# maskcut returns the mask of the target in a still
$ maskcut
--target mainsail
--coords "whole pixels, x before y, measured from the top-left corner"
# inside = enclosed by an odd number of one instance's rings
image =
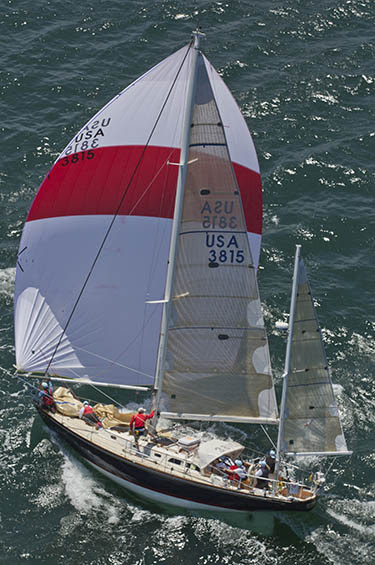
[[[249,244],[239,188],[233,168],[225,131],[225,123],[218,108],[209,75],[209,62],[199,53],[195,94],[190,131],[188,161],[181,222],[179,228],[173,298],[168,321],[168,341],[164,376],[162,386],[163,398],[160,406],[163,414],[173,417],[233,421],[275,423],[278,415],[272,379],[268,346],[257,285],[256,270]]]
[[[319,324],[303,259],[297,256],[297,291],[293,326],[290,330],[292,338],[291,345],[290,368],[286,393],[285,416],[281,446],[282,452],[300,455],[317,454],[348,454],[347,448],[341,425],[329,370],[326,358]]]
[[[43,182],[31,207],[23,232],[18,260],[15,288],[15,323],[17,368],[28,371],[46,371],[63,376],[91,379],[95,381],[122,384],[152,384],[156,365],[162,306],[157,303],[164,295],[171,227],[181,147],[182,119],[191,62],[191,46],[187,46],[168,57],[133,83],[101,109],[75,136],[60,155]],[[246,226],[241,227],[250,243],[254,265],[258,262],[261,228],[261,183],[255,150],[245,122],[232,96],[220,77],[206,62],[206,67],[225,128],[227,141],[233,163],[233,169],[244,204]],[[243,240],[237,242],[244,248]]]

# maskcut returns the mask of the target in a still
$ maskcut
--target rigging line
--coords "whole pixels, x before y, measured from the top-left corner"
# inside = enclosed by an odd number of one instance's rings
[[[96,255],[76,301],[70,314],[49,362],[45,371],[45,374],[47,374],[53,360],[71,320],[93,271],[115,221],[119,213],[124,200],[139,167],[155,130],[172,92],[190,49],[193,44],[192,40],[188,46],[187,50],[174,79],[159,113],[149,136],[140,156],[122,196],[118,206],[115,212]]]
[[[168,240],[169,229],[167,227],[167,222],[161,222],[161,212],[167,202],[169,211],[173,218],[173,214],[174,202],[169,200],[167,191],[169,171],[167,167],[164,177],[163,189],[161,195],[159,206],[159,213],[156,225],[156,231],[153,246],[153,258],[150,266],[147,284],[147,296],[149,296],[149,292],[152,287],[160,260],[160,256],[162,252],[163,241]],[[146,321],[148,304],[145,302],[143,311],[142,330],[140,336],[139,359],[139,366],[141,366],[142,355],[147,325],[151,319],[151,315]],[[177,120],[175,120],[171,142],[172,150],[168,157],[167,165],[169,165],[171,159],[174,152],[178,155],[178,160],[180,163],[180,148],[177,152],[176,147],[179,147],[178,138],[179,129]],[[180,98],[186,101],[188,89],[186,81]],[[161,310],[155,309],[152,315],[157,312]],[[177,158],[172,160],[177,162]]]
[[[132,214],[138,205],[150,189],[152,185],[161,172],[165,167],[168,163],[172,155],[176,150],[175,148],[172,148],[168,156],[166,161],[164,162],[151,180],[130,211],[129,210],[128,216],[132,215]],[[144,330],[151,317],[145,322],[143,322],[142,327],[135,338],[132,340],[131,344],[128,345],[127,350],[135,340],[141,335],[141,341],[143,339]],[[134,371],[144,375],[152,378],[152,375],[148,375],[139,371],[134,370]],[[141,357],[142,346],[140,348],[139,353],[139,357]],[[160,211],[162,205],[160,201],[159,214],[160,217]],[[151,274],[148,283],[148,289],[150,284]],[[144,308],[147,308],[146,302]],[[126,350],[119,355],[121,356]]]
[[[152,318],[158,310],[158,309],[159,308],[155,307],[138,332],[130,343],[128,343],[124,350],[122,350],[119,354],[116,359],[112,360],[111,361],[111,365],[115,364],[119,366],[123,365],[116,360],[118,359],[124,355],[138,338],[142,333]],[[149,377],[153,377],[153,375],[150,375],[146,373],[142,373],[142,372],[135,369],[131,369],[131,368],[124,365],[124,367],[130,370],[132,370]]]
[[[165,226],[162,230],[161,238],[158,234],[160,241],[155,238],[153,247],[155,251],[152,255],[153,259],[151,265],[147,287],[148,291],[150,287],[150,281],[152,281],[154,276],[155,269],[158,263],[158,259],[160,252],[163,236],[165,233]],[[164,178],[163,188],[159,204],[159,210],[157,226],[157,233],[160,234],[160,229],[161,212],[163,208],[164,202],[166,202],[166,196],[167,174]],[[178,144],[176,143],[177,135],[178,124],[176,119],[174,127],[173,134],[171,138],[171,145],[172,149],[167,158],[166,163],[164,163],[162,167],[169,162],[174,152],[178,152],[176,148]],[[155,182],[154,181],[157,175],[161,172],[159,170],[154,177],[151,182]],[[173,207],[171,207],[172,215],[173,217]],[[186,92],[180,97],[186,96]],[[142,199],[145,192],[141,197]]]
[[[328,474],[336,461],[337,458],[335,457],[329,467],[326,473],[327,476]]]
[[[72,368],[69,370],[74,374],[77,379],[80,379],[81,377],[81,375],[76,371]],[[68,377],[71,378],[73,382],[74,381],[74,377]],[[53,376],[55,375],[50,375]]]
[[[176,149],[174,147],[169,154],[166,161],[164,162],[154,176],[136,202],[133,206],[131,210],[129,211],[128,216],[132,215],[132,214],[138,205],[149,190],[151,186],[159,175],[164,167],[167,165],[170,158],[173,153]]]
[[[123,405],[114,399],[109,395],[106,393],[101,389],[100,389],[93,384],[90,383],[90,386],[96,390],[98,392],[110,400],[116,405],[120,406],[121,408],[125,407]]]
[[[31,389],[34,389],[38,394],[41,390],[39,387],[33,384],[22,377],[17,373],[15,373],[16,378],[20,381],[22,381],[25,385]],[[54,399],[57,404],[72,404],[67,401],[61,401]],[[15,376],[8,373],[8,376],[12,376],[12,378]],[[48,394],[46,395],[50,398],[52,397]]]
[[[331,470],[331,469],[336,461],[337,458],[335,457],[332,462],[328,469],[324,474],[327,478]],[[336,485],[337,481],[340,477],[342,475],[338,474],[337,474],[333,481],[332,486],[332,488]],[[350,457],[349,461],[350,461],[353,455],[353,453]]]
[[[155,238],[153,238],[153,248],[152,259],[148,273],[147,286],[147,297],[149,295],[152,284],[155,278],[155,274],[157,267],[160,262],[160,254],[162,247],[163,241],[166,236],[166,225],[161,225],[161,214],[164,205],[167,201],[167,197],[166,190],[168,182],[168,168],[166,168],[161,196],[159,204],[159,212],[157,217],[158,219],[156,225]],[[146,321],[149,312],[147,302],[144,303],[142,326],[140,334],[139,361],[139,366],[141,366],[145,335],[145,330],[152,316],[150,316]],[[159,174],[166,164],[168,165],[173,155],[177,150],[178,143],[176,143],[178,126],[177,119],[174,124],[173,135],[171,138],[171,151],[168,156],[166,162],[164,163],[151,182],[153,183],[155,179]],[[168,206],[172,206],[170,202]]]
[[[276,448],[275,444],[268,433],[265,429],[263,425],[261,425],[261,428],[267,437],[274,448],[275,450]]]
[[[17,379],[21,381],[28,387],[35,390],[35,391],[40,392],[40,388],[30,382],[29,382],[16,373],[15,375]],[[12,376],[13,378],[13,375]]]
[[[16,373],[15,375],[18,380],[23,382],[25,385],[31,389],[33,389],[37,392],[40,392],[41,389],[39,387],[28,381]],[[123,408],[124,406],[103,391],[91,384],[91,385],[95,390],[108,398],[114,403]],[[54,399],[57,404],[72,404],[68,401],[61,401]],[[85,397],[83,397],[84,399],[89,401],[91,403],[97,402],[95,400]],[[11,372],[5,370],[6,373],[13,378],[15,376],[14,375],[10,373]],[[79,384],[81,383],[76,383]],[[83,383],[86,384],[88,383]]]
[[[133,368],[106,357],[92,352],[91,351],[81,347],[75,346],[77,350],[82,351],[99,359],[106,361],[111,365],[115,365],[119,367],[124,368],[128,370],[142,375],[151,378],[154,376],[149,374]],[[77,373],[75,373],[78,378],[81,376]],[[69,369],[73,372],[74,372],[73,369]]]
[[[159,263],[159,255],[165,232],[162,228],[161,223],[161,214],[164,202],[166,202],[166,190],[168,174],[168,167],[166,167],[160,201],[159,204],[158,219],[156,223],[153,241],[152,261],[149,266],[148,273],[146,291],[146,296],[149,297],[153,282],[155,279],[156,270]],[[138,356],[138,366],[141,366],[142,362],[146,327],[146,319],[148,315],[147,308],[148,305],[146,301],[143,306],[142,329],[140,336],[140,344]],[[175,123],[175,129],[171,144],[172,148],[167,160],[162,166],[160,170],[157,174],[167,165],[175,149],[175,138],[177,125]]]
[[[173,148],[167,158],[167,162],[163,163],[150,182],[131,210],[129,211],[128,216],[132,215],[133,212],[136,208],[145,195],[149,190],[151,186],[163,169],[173,153],[177,149]],[[76,346],[76,349],[80,350],[102,359],[103,360],[108,361],[110,365],[113,364],[130,370],[151,378],[153,376],[140,371],[138,371],[120,363],[117,363],[116,360],[112,360]],[[127,350],[143,331],[146,326],[150,320],[152,316],[152,314],[147,321],[143,325],[141,329],[133,340],[128,346]],[[119,356],[120,356],[127,351],[125,349]]]

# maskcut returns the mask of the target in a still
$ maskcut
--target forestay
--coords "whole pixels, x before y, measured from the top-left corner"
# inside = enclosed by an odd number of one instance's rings
[[[296,454],[320,453],[319,454],[347,453],[346,442],[343,433],[326,358],[320,329],[309,284],[303,259],[299,259],[298,268],[297,294],[291,351],[290,369],[286,397],[286,409],[282,447],[282,451]]]
[[[240,193],[231,161],[226,136],[225,124],[215,99],[208,72],[208,63],[201,54],[198,58],[198,70],[190,138],[188,164],[175,270],[174,295],[168,323],[168,341],[161,410],[168,417],[232,421],[276,423],[277,409],[272,379],[268,346],[257,285],[256,271],[250,248]]]
[[[163,61],[128,87],[105,106],[78,132],[58,158],[42,184],[30,210],[21,240],[15,287],[15,323],[17,368],[31,371],[45,371],[67,377],[86,377],[103,382],[127,384],[149,384],[153,382],[160,328],[161,306],[148,301],[163,299],[172,218],[181,145],[182,120],[192,51],[185,47]],[[254,262],[258,261],[261,227],[261,189],[258,163],[250,135],[233,98],[217,73],[206,64],[222,113],[236,177],[245,203],[246,230],[252,247]]]

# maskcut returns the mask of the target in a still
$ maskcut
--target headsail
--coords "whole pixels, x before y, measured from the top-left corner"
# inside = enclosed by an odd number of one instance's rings
[[[249,244],[240,194],[225,133],[225,124],[214,95],[214,87],[209,76],[210,66],[201,53],[198,57],[198,69],[189,146],[188,164],[175,270],[174,296],[168,322],[168,340],[161,412],[170,417],[232,421],[276,423],[277,411],[271,372],[268,344],[263,321],[256,276],[256,271]]]
[[[178,169],[181,143],[182,117],[191,56],[189,47],[184,47],[163,61],[129,86],[99,111],[76,135],[61,154],[42,184],[30,210],[22,235],[15,287],[16,364],[22,370],[45,371],[71,377],[88,377],[94,380],[122,384],[151,384],[154,376],[162,307],[156,301],[163,298]],[[214,70],[209,69],[228,132],[235,172],[243,198],[252,204],[246,208],[247,230],[256,262],[259,254],[261,224],[261,186],[256,154],[244,120],[227,88]]]
[[[333,454],[348,453],[345,439],[343,433],[321,335],[319,324],[303,259],[301,257],[298,261],[297,280],[297,293],[294,320],[294,327],[290,328],[292,334],[290,368],[286,396],[286,406],[284,427],[281,445],[282,451],[294,454]]]

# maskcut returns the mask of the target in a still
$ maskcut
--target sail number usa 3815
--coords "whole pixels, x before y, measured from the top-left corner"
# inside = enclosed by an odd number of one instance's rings
[[[201,209],[202,227],[206,230],[205,245],[208,249],[208,258],[211,265],[220,263],[239,264],[244,262],[245,256],[237,235],[232,232],[238,229],[238,223],[236,215],[234,213],[234,201],[230,200],[217,200],[213,202],[206,200]]]
[[[73,139],[66,149],[64,150],[63,155],[68,156],[74,153],[85,151],[98,148],[102,143],[108,131],[106,129],[110,125],[111,119],[110,117],[98,119],[91,122],[84,127]]]

